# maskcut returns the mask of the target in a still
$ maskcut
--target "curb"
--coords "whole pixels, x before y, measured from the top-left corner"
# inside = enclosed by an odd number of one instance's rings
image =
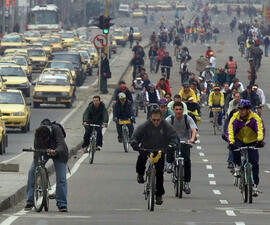
[[[0,203],[0,212],[1,212],[14,206],[20,202],[25,199],[26,195],[26,189],[27,185],[26,184],[18,190],[13,194],[8,197],[1,202]],[[72,156],[76,155],[82,144],[82,141],[79,143],[74,147],[69,150],[69,160]],[[129,63],[122,74],[121,75],[119,81],[124,77],[131,67],[130,63]],[[53,164],[48,167],[47,168],[49,175],[53,174],[54,172],[54,166]],[[109,109],[111,105],[112,101],[112,95],[106,107],[108,109]],[[144,48],[148,48],[146,47],[150,46],[150,42],[143,47]]]

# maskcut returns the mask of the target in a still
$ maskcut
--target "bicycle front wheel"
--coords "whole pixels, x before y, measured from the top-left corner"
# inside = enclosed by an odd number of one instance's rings
[[[41,167],[38,167],[35,172],[34,191],[34,203],[35,211],[37,212],[41,212],[43,208],[48,209],[48,181],[45,169]]]
[[[124,151],[127,152],[129,151],[129,133],[127,127],[123,127],[122,129],[123,143]]]
[[[247,186],[245,178],[245,173],[243,169],[241,169],[240,176],[240,188],[243,200],[246,204],[248,197],[248,195]]]
[[[149,178],[149,187],[148,204],[148,208],[150,211],[154,211],[155,197],[155,186],[156,186],[155,182],[155,178],[156,172],[154,166],[153,166],[150,171]]]
[[[182,163],[179,163],[178,168],[178,183],[177,181],[178,185],[178,191],[179,189],[178,196],[180,198],[182,198],[183,190],[183,167]]]
[[[252,179],[252,170],[251,165],[247,165],[246,169],[247,173],[247,188],[248,198],[248,202],[251,204],[253,201],[253,197],[252,188],[253,184]]]
[[[94,138],[92,138],[89,145],[89,152],[88,150],[89,154],[89,164],[93,164],[95,152],[96,150],[96,142]]]

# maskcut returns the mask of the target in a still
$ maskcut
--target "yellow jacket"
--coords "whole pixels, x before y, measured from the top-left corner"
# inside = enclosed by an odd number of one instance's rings
[[[179,93],[179,94],[184,102],[188,100],[189,97],[192,97],[193,98],[193,102],[197,102],[197,97],[194,91],[193,89],[192,91],[191,87],[188,92],[189,93],[185,93],[184,91],[184,87],[183,89],[182,87]]]
[[[208,101],[208,105],[211,106],[215,105],[216,106],[222,106],[220,107],[224,106],[224,94],[221,92],[220,92],[217,94],[216,95],[214,91],[211,91],[209,95]]]

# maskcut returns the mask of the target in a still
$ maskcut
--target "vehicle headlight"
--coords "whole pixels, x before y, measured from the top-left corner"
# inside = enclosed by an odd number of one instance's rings
[[[10,114],[13,116],[24,116],[24,112],[14,112]]]
[[[42,92],[35,92],[34,96],[35,95],[37,97],[41,97],[42,96]]]

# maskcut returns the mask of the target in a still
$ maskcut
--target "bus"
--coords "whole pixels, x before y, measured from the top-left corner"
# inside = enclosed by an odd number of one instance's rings
[[[59,10],[57,6],[53,4],[43,4],[41,5],[37,5],[32,8],[29,13],[28,18],[28,22],[26,25],[26,30],[37,30],[41,32],[56,31],[62,30],[61,29],[60,14]]]

